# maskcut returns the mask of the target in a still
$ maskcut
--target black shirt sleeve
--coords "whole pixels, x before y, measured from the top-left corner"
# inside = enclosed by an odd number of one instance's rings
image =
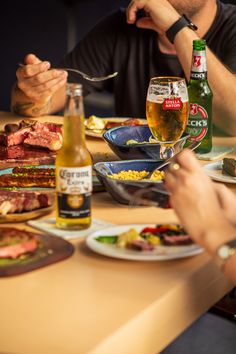
[[[70,53],[66,55],[60,63],[61,67],[75,68],[93,76],[103,76],[112,73],[117,70],[113,67],[113,56],[117,35],[117,28],[120,26],[115,26],[119,20],[119,11],[107,17],[98,23],[76,46]],[[83,84],[83,90],[85,95],[94,91],[101,91],[103,90],[112,91],[112,80],[109,80],[101,82],[92,82],[84,79],[79,75],[69,73],[69,81],[75,82],[79,82]]]

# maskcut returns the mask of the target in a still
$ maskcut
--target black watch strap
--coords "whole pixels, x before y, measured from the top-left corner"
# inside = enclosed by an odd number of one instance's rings
[[[172,44],[174,43],[174,39],[176,35],[182,28],[187,27],[195,31],[199,28],[191,22],[186,15],[184,15],[179,19],[166,31],[166,35],[169,40]]]

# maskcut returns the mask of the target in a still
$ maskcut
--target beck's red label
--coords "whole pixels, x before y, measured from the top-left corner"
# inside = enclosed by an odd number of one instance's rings
[[[180,110],[183,106],[183,104],[180,98],[176,98],[172,99],[170,98],[166,98],[163,103],[162,106],[164,110]]]
[[[198,68],[203,64],[201,63],[202,59],[201,61],[202,57],[199,55],[194,55],[193,58],[193,66],[196,68]]]

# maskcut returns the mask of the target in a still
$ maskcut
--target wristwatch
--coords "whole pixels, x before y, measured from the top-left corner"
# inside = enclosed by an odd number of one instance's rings
[[[216,254],[217,258],[220,263],[221,268],[224,268],[224,266],[226,262],[230,257],[236,253],[236,238],[225,243],[218,248]]]
[[[194,24],[193,24],[189,18],[188,18],[184,13],[180,19],[179,19],[166,31],[166,35],[169,40],[172,44],[174,43],[174,39],[176,35],[182,28],[187,27],[195,31],[199,28]]]

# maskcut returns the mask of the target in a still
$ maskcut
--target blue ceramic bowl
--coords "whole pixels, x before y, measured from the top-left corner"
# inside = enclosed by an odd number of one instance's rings
[[[138,171],[152,171],[163,161],[147,160],[128,160],[126,161],[99,162],[94,165],[94,169],[100,182],[115,200],[121,204],[142,205],[150,205],[165,208],[169,208],[169,194],[165,189],[163,181],[141,181],[121,180],[109,179],[108,174],[118,173],[121,171],[133,170]]]
[[[168,158],[173,153],[175,154],[181,150],[182,150],[185,143],[189,135],[185,132],[182,136],[173,146],[173,151],[167,147],[165,151],[161,151],[161,147],[159,142],[153,143],[149,143],[149,138],[153,136],[147,124],[142,126],[122,126],[113,128],[107,131],[103,135],[103,137],[115,154],[123,160],[132,159],[154,159],[159,160]],[[146,142],[148,143],[138,144],[126,145],[127,140],[134,140],[138,142]]]

